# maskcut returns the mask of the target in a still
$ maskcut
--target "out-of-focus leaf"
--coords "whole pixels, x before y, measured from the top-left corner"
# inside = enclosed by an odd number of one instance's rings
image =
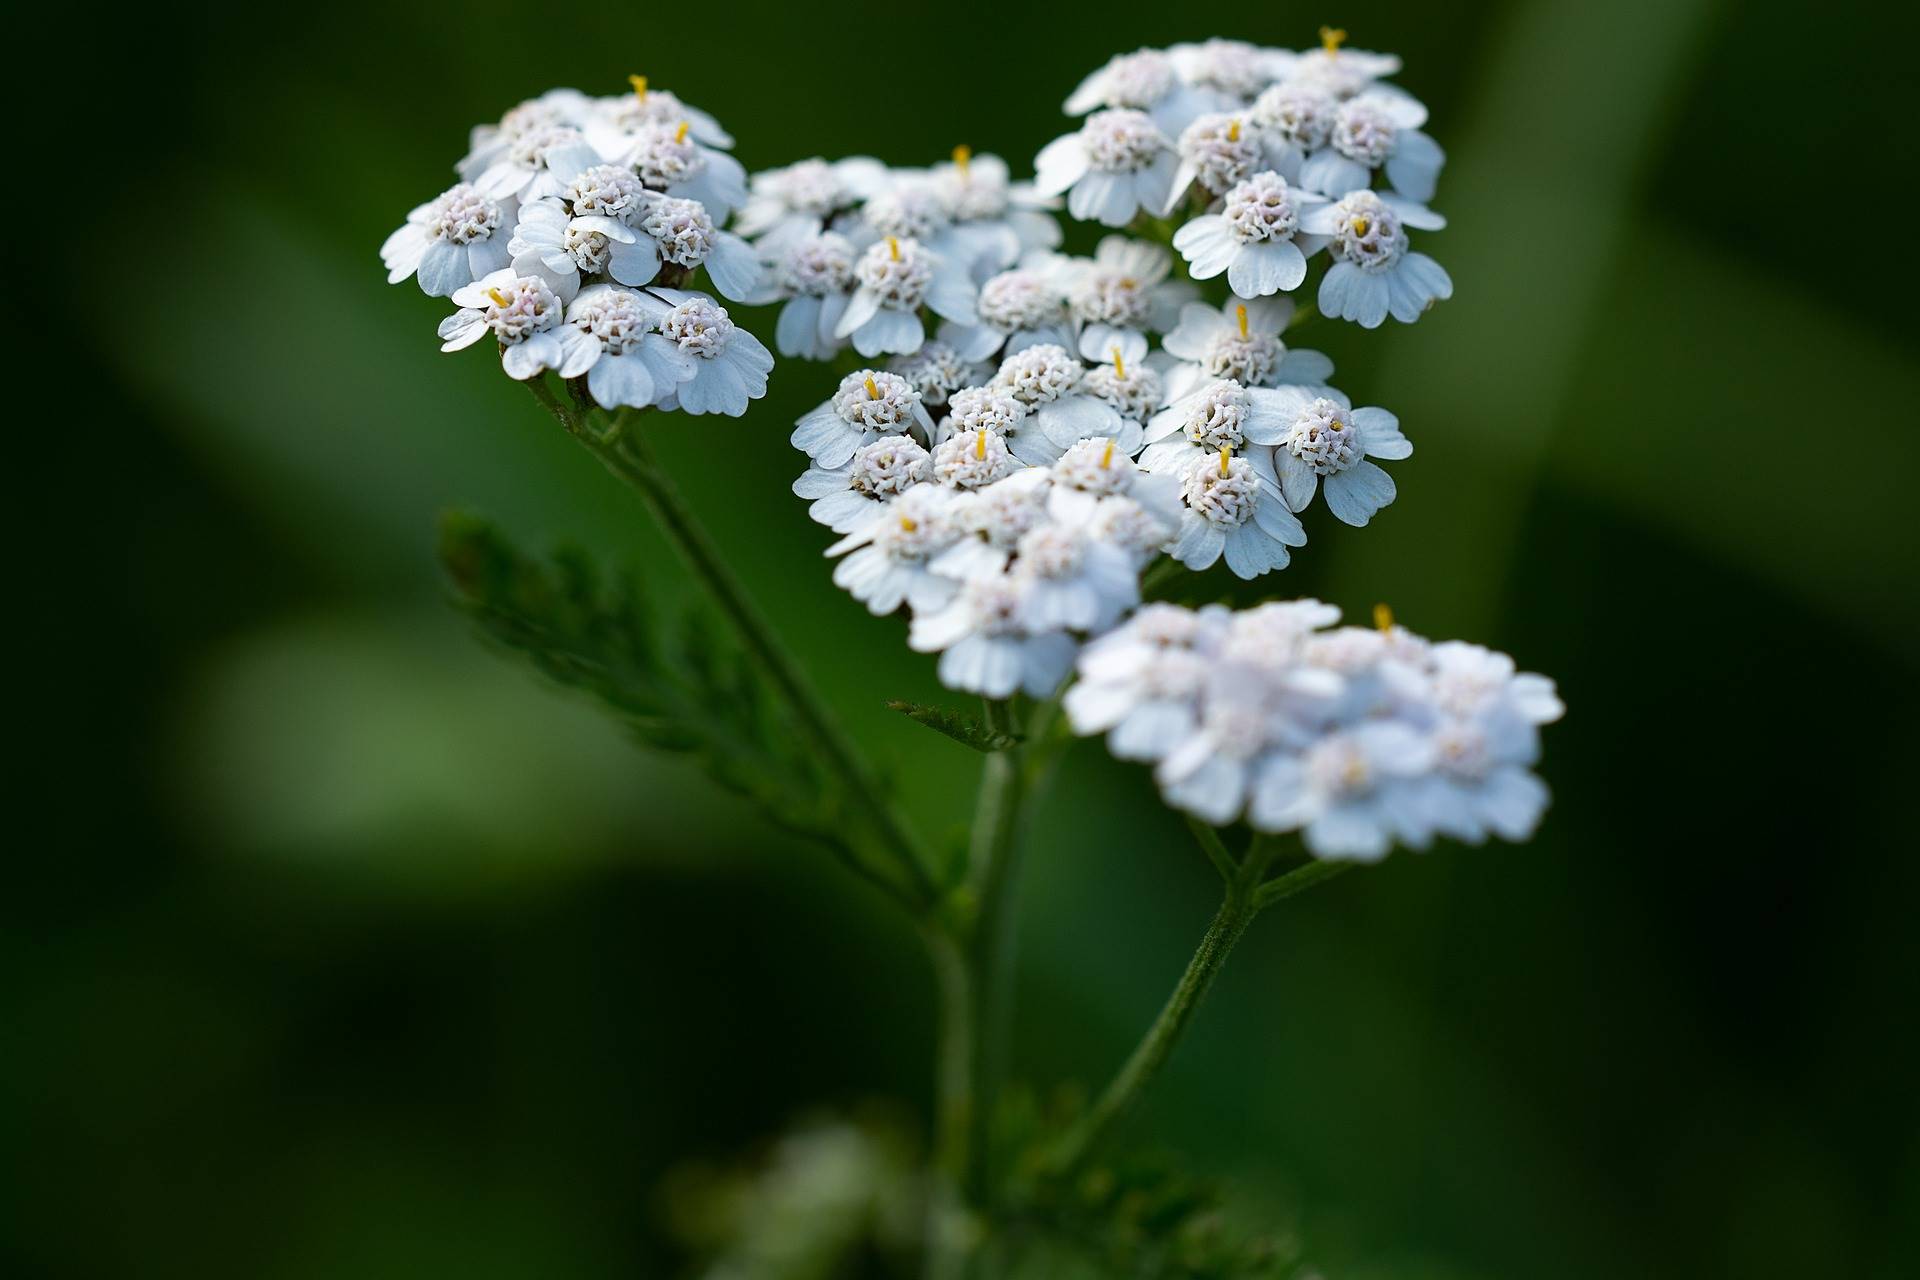
[[[901,700],[889,700],[887,707],[976,751],[990,753],[1005,750],[1020,743],[1021,736],[995,730],[973,718],[953,709]]]
[[[470,514],[451,513],[442,520],[441,554],[461,607],[495,641],[520,654],[556,683],[587,693],[618,717],[641,742],[656,749],[691,754],[718,783],[752,800],[783,826],[839,845],[841,788],[808,754],[794,749],[795,736],[778,719],[757,672],[711,627],[703,613],[689,612],[682,617],[676,635],[668,640],[631,574],[604,587],[592,562],[578,550],[561,551],[548,567],[518,553],[491,524]]]

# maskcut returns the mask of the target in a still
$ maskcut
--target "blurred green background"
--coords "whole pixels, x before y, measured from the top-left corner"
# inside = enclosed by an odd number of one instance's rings
[[[536,547],[567,539],[636,565],[670,597],[685,585],[635,503],[479,354],[437,355],[438,302],[384,284],[376,248],[412,205],[445,187],[469,125],[555,83],[614,93],[637,71],[721,117],[749,168],[862,151],[919,164],[963,141],[1022,165],[1066,124],[1057,103],[1110,52],[1215,34],[1300,46],[1333,21],[1360,47],[1398,50],[1451,158],[1438,202],[1454,225],[1422,242],[1452,270],[1458,296],[1411,329],[1310,331],[1358,401],[1395,407],[1418,446],[1396,505],[1364,532],[1310,520],[1312,543],[1268,589],[1365,608],[1386,599],[1415,630],[1492,642],[1559,680],[1572,712],[1547,738],[1555,807],[1533,845],[1403,855],[1264,918],[1129,1134],[1236,1177],[1253,1208],[1301,1222],[1329,1277],[1899,1277],[1920,1269],[1920,940],[1913,818],[1920,380],[1902,167],[1913,104],[1910,56],[1884,5],[1584,4],[1293,6],[383,6],[354,1],[310,9],[146,13],[88,32],[61,127],[124,158],[118,179],[59,170],[60,265],[99,264],[61,298],[58,406],[17,420],[40,537],[25,543],[23,824],[0,933],[0,1115],[13,1177],[0,1212],[0,1269],[13,1276],[669,1276],[680,1263],[657,1188],[669,1168],[739,1154],[800,1113],[879,1097],[925,1106],[931,987],[910,932],[834,868],[479,645],[447,606],[432,553],[435,512],[471,505]],[[1024,904],[1017,1071],[1041,1083],[1105,1076],[1158,1005],[1213,906],[1214,875],[1136,769],[1077,750],[1039,827]],[[822,535],[791,496],[787,423],[826,393],[824,370],[790,362],[746,420],[662,419],[657,445],[755,590],[934,832],[963,820],[976,766],[966,752],[881,709],[884,697],[938,698],[929,663],[829,586]]]

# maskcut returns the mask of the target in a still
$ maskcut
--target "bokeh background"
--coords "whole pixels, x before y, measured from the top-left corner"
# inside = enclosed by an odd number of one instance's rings
[[[672,1168],[739,1155],[809,1110],[925,1100],[931,988],[911,934],[833,867],[479,644],[448,607],[432,553],[435,512],[467,505],[536,547],[568,539],[637,568],[671,599],[685,583],[636,505],[479,354],[437,355],[438,303],[383,283],[376,247],[409,207],[445,186],[469,125],[555,83],[612,93],[637,71],[721,116],[749,167],[860,151],[919,164],[963,141],[1022,163],[1067,125],[1056,104],[1110,52],[1215,34],[1303,46],[1334,21],[1361,47],[1397,49],[1452,158],[1438,199],[1453,227],[1429,239],[1459,294],[1417,326],[1312,333],[1358,401],[1395,406],[1418,445],[1396,505],[1364,532],[1310,521],[1313,542],[1271,590],[1395,608],[1414,629],[1493,642],[1559,679],[1572,713],[1547,736],[1556,807],[1533,845],[1403,855],[1263,918],[1129,1135],[1234,1178],[1248,1219],[1298,1222],[1331,1277],[1911,1277],[1920,1266],[1920,947],[1916,895],[1916,297],[1901,156],[1911,154],[1912,67],[1885,5],[1667,3],[1311,6],[382,5],[346,0],[315,9],[148,12],[87,31],[60,120],[80,149],[37,180],[63,212],[17,204],[36,271],[83,270],[56,304],[58,396],[15,424],[37,534],[16,545],[33,604],[14,616],[25,717],[0,960],[0,1121],[12,1183],[0,1206],[0,1271],[45,1276],[671,1276],[683,1261],[659,1189]],[[1039,826],[1022,918],[1018,1073],[1043,1084],[1105,1077],[1160,1002],[1213,905],[1214,877],[1137,771],[1082,748]],[[966,752],[882,710],[885,697],[937,698],[929,663],[837,592],[797,500],[785,424],[826,392],[820,368],[790,363],[745,421],[662,420],[657,445],[759,596],[934,832],[962,821],[976,766]],[[116,177],[75,163],[105,146]]]

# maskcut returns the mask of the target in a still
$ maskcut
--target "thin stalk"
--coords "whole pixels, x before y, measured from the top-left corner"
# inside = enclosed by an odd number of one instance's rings
[[[1270,843],[1259,840],[1228,884],[1224,898],[1167,1002],[1138,1045],[1099,1098],[1056,1148],[1049,1163],[1051,1173],[1063,1179],[1075,1172],[1114,1125],[1131,1108],[1166,1061],[1238,941],[1258,911],[1254,891],[1274,852]]]
[[[968,883],[976,909],[969,956],[975,970],[977,1094],[967,1191],[973,1203],[990,1207],[993,1185],[991,1130],[1006,1071],[1010,1030],[1018,887],[1023,862],[1025,818],[1036,778],[1029,762],[1033,742],[1031,731],[1018,747],[990,754],[984,763],[971,836]],[[988,727],[1009,734],[1016,728],[1007,702],[990,700],[986,705]]]
[[[699,584],[719,604],[751,657],[776,685],[802,733],[848,783],[850,793],[867,806],[867,816],[884,843],[896,853],[907,877],[906,892],[922,910],[936,904],[941,894],[924,849],[859,752],[752,601],[729,563],[652,457],[639,433],[622,431],[627,415],[623,412],[605,432],[596,432],[589,420],[555,396],[542,377],[527,382],[534,395],[574,437],[594,453],[610,472],[637,491]]]
[[[1255,908],[1263,909],[1314,887],[1346,872],[1360,864],[1344,861],[1325,861],[1315,860],[1261,885],[1255,893]]]
[[[1054,1150],[1047,1166],[1055,1177],[1065,1178],[1077,1170],[1121,1117],[1134,1105],[1143,1091],[1165,1063],[1242,934],[1262,908],[1338,875],[1347,864],[1314,863],[1264,885],[1265,874],[1279,850],[1272,838],[1258,835],[1228,880],[1223,900],[1169,999],[1132,1054],[1094,1104]],[[1217,833],[1196,823],[1194,833],[1204,847],[1219,844]],[[1218,852],[1232,861],[1222,845]]]
[[[948,929],[930,926],[925,933],[935,972],[940,1016],[936,1053],[934,1158],[925,1219],[925,1280],[960,1280],[966,1273],[979,1231],[967,1203],[966,1185],[970,1169],[976,1095],[976,1002],[972,963],[963,945]]]
[[[1232,884],[1240,873],[1240,865],[1224,844],[1217,829],[1190,816],[1187,824],[1196,841],[1207,855],[1224,882]]]

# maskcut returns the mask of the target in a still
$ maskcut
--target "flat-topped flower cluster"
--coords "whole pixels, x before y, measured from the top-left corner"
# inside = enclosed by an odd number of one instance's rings
[[[873,159],[811,160],[755,175],[740,227],[762,254],[781,354],[809,359],[864,358],[791,434],[810,463],[793,488],[834,533],[835,581],[878,614],[909,610],[911,646],[938,653],[944,683],[993,698],[1052,695],[1079,665],[1066,705],[1081,732],[1109,731],[1117,755],[1154,761],[1168,801],[1216,824],[1243,818],[1265,831],[1301,828],[1321,856],[1377,857],[1390,843],[1526,835],[1546,802],[1531,765],[1540,724],[1559,713],[1550,685],[1486,651],[1419,640],[1401,629],[1320,631],[1337,615],[1315,602],[1196,613],[1142,601],[1142,572],[1158,561],[1203,571],[1221,560],[1242,579],[1284,568],[1307,537],[1299,516],[1319,495],[1337,521],[1362,527],[1396,496],[1384,463],[1409,458],[1413,447],[1388,409],[1357,406],[1332,384],[1333,362],[1285,339],[1309,315],[1290,298],[1321,259],[1318,312],[1373,328],[1390,316],[1411,323],[1452,290],[1444,269],[1410,247],[1409,232],[1445,225],[1428,207],[1443,160],[1417,100],[1386,81],[1398,59],[1345,49],[1332,31],[1305,54],[1220,40],[1121,55],[1087,78],[1066,103],[1084,124],[1039,153],[1034,183],[1013,183],[1005,161],[959,148],[947,164],[892,169]],[[1064,253],[1055,208],[1117,229],[1085,256]],[[1223,278],[1231,293],[1209,302],[1198,283]],[[1479,703],[1458,692],[1476,679],[1489,687]]]
[[[1430,642],[1396,626],[1383,608],[1374,628],[1334,627],[1340,610],[1310,599],[1239,610],[1150,604],[1086,647],[1079,660],[1080,678],[1066,694],[1064,707],[1078,733],[1104,733],[1117,757],[1151,762],[1166,801],[1216,826],[1244,818],[1256,831],[1301,831],[1310,852],[1324,858],[1377,859],[1395,842],[1424,849],[1437,834],[1477,844],[1491,834],[1515,841],[1530,835],[1547,803],[1547,790],[1531,770],[1539,755],[1539,726],[1558,719],[1564,710],[1550,679],[1517,671],[1510,657],[1472,644]]]
[[[804,160],[747,177],[714,119],[636,77],[632,93],[602,99],[557,89],[476,130],[457,185],[414,212],[382,249],[391,273],[460,306],[439,330],[448,351],[493,337],[511,377],[557,375],[600,406],[741,414],[764,390],[773,358],[711,295],[687,288],[697,272],[731,301],[779,307],[773,341],[782,356],[837,364],[838,384],[790,433],[808,463],[792,488],[833,533],[834,580],[877,615],[908,610],[912,648],[937,654],[944,683],[991,698],[1054,696],[1078,672],[1066,706],[1082,732],[1107,731],[1118,755],[1153,761],[1168,800],[1210,821],[1304,830],[1322,856],[1375,857],[1388,843],[1525,835],[1546,801],[1531,772],[1539,725],[1559,713],[1549,684],[1482,650],[1422,642],[1404,631],[1323,630],[1333,615],[1313,601],[1233,613],[1146,605],[1144,585],[1221,564],[1249,581],[1288,567],[1316,497],[1338,523],[1364,527],[1397,496],[1387,467],[1413,453],[1396,415],[1337,390],[1330,358],[1288,340],[1315,315],[1377,328],[1389,317],[1410,324],[1451,293],[1451,279],[1410,237],[1445,225],[1429,207],[1444,160],[1418,100],[1389,82],[1398,58],[1344,48],[1344,33],[1323,29],[1321,46],[1300,53],[1221,39],[1119,55],[1085,79],[1065,103],[1081,125],[1042,149],[1026,182],[1001,158],[959,147],[943,163],[904,169],[867,157]],[[1060,209],[1115,230],[1083,253],[1065,251]],[[1477,680],[1490,690],[1470,707],[1459,690]]]
[[[634,76],[632,93],[600,98],[561,88],[513,107],[497,123],[474,128],[468,154],[455,167],[461,181],[414,210],[381,248],[391,283],[413,278],[428,296],[447,297],[459,308],[438,330],[446,352],[495,338],[506,373],[522,381],[553,372],[580,385],[602,408],[655,408],[739,416],[765,392],[772,354],[709,294],[683,287],[700,271],[723,297],[739,301],[760,288],[760,255],[722,225],[747,196],[745,169],[726,150],[734,141],[711,116]]]

